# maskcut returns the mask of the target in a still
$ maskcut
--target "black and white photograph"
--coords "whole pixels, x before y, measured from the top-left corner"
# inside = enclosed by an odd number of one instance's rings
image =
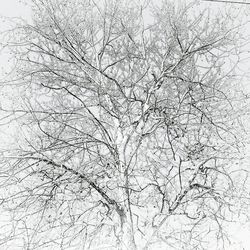
[[[250,0],[16,0],[0,0],[0,250],[250,250]]]

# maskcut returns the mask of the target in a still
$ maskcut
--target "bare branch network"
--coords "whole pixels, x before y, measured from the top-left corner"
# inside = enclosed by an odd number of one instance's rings
[[[2,91],[10,93],[14,98],[0,108],[3,115],[2,124],[9,123],[16,131],[16,140],[1,150],[1,207],[10,214],[12,223],[4,228],[5,232],[0,235],[0,242],[5,250],[9,246],[13,249],[112,249],[212,249],[216,243],[219,249],[227,248],[231,242],[224,225],[248,212],[247,172],[239,165],[246,135],[241,120],[247,109],[246,95],[241,92],[240,81],[237,72],[243,38],[239,23],[227,13],[210,15],[210,11],[194,3],[164,1],[160,4],[132,1],[32,0],[33,23],[17,20],[14,27],[2,35],[8,49],[13,55],[14,69],[7,80],[1,83]]]

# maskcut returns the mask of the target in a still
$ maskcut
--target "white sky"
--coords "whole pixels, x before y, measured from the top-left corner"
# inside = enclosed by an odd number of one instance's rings
[[[22,17],[26,18],[29,14],[29,8],[20,0],[0,0],[0,15],[11,17]]]
[[[1,16],[10,17],[20,17],[26,19],[30,18],[30,11],[27,5],[23,4],[21,0],[0,0],[0,18]],[[239,225],[237,226],[233,226],[232,228],[232,232],[235,236],[235,239],[236,240],[232,239],[232,243],[237,241],[237,240],[241,242],[241,244],[237,246],[238,245],[231,245],[233,246],[227,250],[250,250],[250,225],[245,226],[241,226]],[[215,3],[201,2],[201,4],[212,6],[214,7],[212,8],[223,8],[224,4],[222,3]],[[7,57],[0,54],[0,68],[5,67],[8,65],[6,59],[7,61]],[[244,67],[244,70],[249,71],[248,73],[250,73],[250,60],[246,60]],[[6,27],[5,22],[4,24],[3,19],[0,19],[0,32]],[[250,4],[249,6],[245,5],[246,11],[248,11],[250,17]],[[249,29],[247,33],[250,34],[250,27],[248,27]],[[0,72],[0,79],[2,78],[1,73],[1,69]],[[244,6],[240,6],[238,7],[242,7]],[[157,0],[155,0],[156,3]]]

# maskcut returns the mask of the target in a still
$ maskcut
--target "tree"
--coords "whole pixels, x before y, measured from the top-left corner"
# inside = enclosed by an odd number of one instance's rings
[[[2,107],[7,119],[14,119],[18,126],[18,145],[3,152],[2,169],[3,173],[2,188],[7,194],[1,194],[2,206],[11,212],[13,225],[10,234],[4,239],[4,244],[13,238],[23,242],[21,249],[92,249],[96,246],[106,246],[110,249],[159,249],[166,246],[178,249],[209,249],[210,240],[218,239],[218,243],[226,246],[229,240],[224,231],[224,223],[234,219],[238,202],[246,202],[246,188],[240,181],[244,176],[237,165],[243,144],[244,131],[241,125],[243,95],[240,91],[236,69],[240,52],[240,29],[228,15],[221,14],[211,15],[208,9],[196,11],[197,3],[188,4],[166,1],[154,5],[150,2],[132,2],[117,0],[106,2],[71,0],[32,0],[33,20],[32,24],[18,22],[15,28],[8,33],[12,38],[9,48],[14,53],[15,65],[15,75],[10,84],[19,90],[10,108]]]

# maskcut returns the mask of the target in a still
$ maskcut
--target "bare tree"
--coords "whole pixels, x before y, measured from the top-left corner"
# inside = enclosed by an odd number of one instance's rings
[[[224,223],[235,219],[235,211],[240,211],[237,204],[247,197],[244,182],[238,182],[245,178],[237,164],[242,156],[241,151],[244,133],[240,120],[243,108],[242,102],[244,97],[240,91],[236,70],[240,51],[237,41],[241,40],[239,29],[230,17],[222,14],[211,15],[208,9],[197,11],[197,4],[173,3],[167,0],[156,6],[149,2],[133,2],[117,0],[106,2],[67,0],[32,0],[33,20],[32,24],[20,22],[7,34],[13,38],[8,47],[14,53],[15,65],[15,75],[7,85],[13,87],[18,96],[9,107],[2,106],[6,121],[15,121],[17,125],[17,145],[2,152],[2,206],[12,213],[12,225],[9,235],[2,239],[3,245],[14,240],[23,249],[91,249],[99,245],[111,249],[158,249],[162,246],[177,249],[209,249],[212,241],[216,240],[220,246],[227,246],[229,241],[224,230]],[[244,202],[240,209],[247,209],[248,205]]]

